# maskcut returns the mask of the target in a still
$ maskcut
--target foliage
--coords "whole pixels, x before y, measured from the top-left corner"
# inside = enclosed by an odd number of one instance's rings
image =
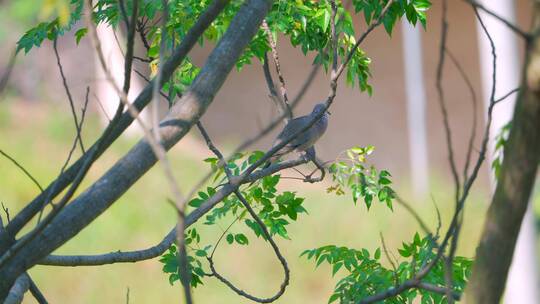
[[[278,34],[288,37],[292,46],[299,47],[305,56],[312,52],[316,53],[314,62],[323,64],[326,70],[332,61],[331,55],[327,51],[331,39],[330,26],[331,7],[329,1],[275,1],[266,19],[275,41]],[[166,27],[167,45],[168,51],[180,42],[201,14],[210,4],[211,0],[173,0],[168,3],[169,17]],[[26,32],[18,43],[18,50],[24,49],[26,53],[32,48],[40,45],[46,39],[53,40],[71,28],[81,18],[82,0],[70,0],[72,10],[68,23],[62,15],[50,22],[43,22]],[[411,24],[415,25],[419,21],[425,28],[426,22],[426,11],[431,3],[426,0],[399,0],[392,3],[387,14],[383,17],[383,25],[390,35],[396,22],[404,15]],[[350,12],[344,9],[341,1],[336,1],[338,6],[338,14],[336,22],[336,31],[341,34],[338,43],[338,55],[342,61],[352,49],[356,41],[356,33]],[[353,86],[357,83],[361,91],[366,91],[371,95],[372,89],[368,82],[370,75],[369,65],[371,61],[359,47],[354,53],[347,68],[347,83]],[[220,39],[243,2],[239,0],[233,0],[205,32],[200,41],[201,46],[205,41],[215,43]],[[97,24],[106,23],[115,28],[122,19],[118,0],[98,0],[94,6],[93,18]],[[255,59],[263,62],[265,53],[270,50],[265,32],[261,28],[237,62],[236,66],[240,70]],[[194,79],[199,70],[189,59],[183,62],[167,85],[167,90],[175,95],[182,93]],[[370,24],[379,17],[388,0],[353,0],[355,13],[363,13],[366,23]],[[152,59],[151,67],[156,67],[159,56],[161,33],[159,22],[149,25],[147,38],[151,43],[146,56]],[[155,19],[159,11],[163,10],[162,1],[141,0],[138,18],[148,20]],[[124,1],[126,5],[126,14],[132,15],[133,1]],[[77,44],[86,32],[82,30],[75,34]],[[67,0],[53,0],[59,2]]]
[[[355,303],[360,299],[377,292],[386,290],[414,276],[421,267],[435,258],[436,251],[430,238],[416,235],[411,243],[405,243],[398,251],[401,257],[407,259],[391,270],[381,263],[381,250],[377,249],[372,255],[366,248],[359,250],[329,245],[302,253],[318,265],[325,262],[332,266],[332,274],[347,273],[338,283],[329,302]],[[345,9],[342,1],[336,0],[337,14],[334,25],[337,33],[337,61],[344,62],[350,54],[350,61],[346,68],[346,83],[372,95],[372,88],[369,83],[371,59],[360,47],[353,50],[363,26],[354,27],[352,12],[363,15],[365,25],[369,26],[380,20],[390,36],[397,21],[404,17],[413,25],[419,23],[426,28],[426,12],[432,4],[427,0],[352,0],[353,10]],[[278,36],[285,37],[292,46],[299,49],[304,56],[312,56],[314,63],[321,64],[327,71],[334,58],[330,49],[332,21],[331,1],[296,0],[290,1],[279,0],[274,2],[266,18],[270,34],[276,42]],[[168,0],[166,24],[162,29],[160,22],[164,9],[162,1],[140,0],[137,21],[145,28],[142,34],[148,42],[146,54],[151,71],[155,74],[160,61],[169,55],[174,47],[181,43],[189,30],[212,0]],[[234,195],[229,195],[206,215],[203,225],[223,227],[224,221],[230,221],[216,244],[208,245],[195,226],[184,232],[192,287],[200,285],[207,274],[204,270],[204,258],[210,258],[222,239],[229,245],[249,246],[249,236],[233,225],[239,222],[246,231],[250,231],[257,237],[265,238],[257,221],[251,218],[242,202]],[[374,150],[373,146],[351,148],[345,152],[346,157],[335,162],[329,168],[334,184],[326,191],[341,195],[350,190],[355,204],[361,197],[369,210],[375,198],[392,210],[392,203],[396,196],[392,187],[391,174],[385,170],[378,170],[365,160]],[[274,174],[241,188],[242,194],[272,235],[290,240],[287,228],[290,223],[298,220],[300,214],[307,214],[303,198],[293,191],[277,190],[282,175]],[[44,10],[53,20],[42,22],[26,32],[18,42],[17,50],[24,50],[26,54],[34,47],[39,47],[45,39],[54,40],[68,31],[81,19],[83,0],[50,0]],[[217,43],[223,35],[244,1],[232,0],[199,40],[200,45]],[[190,58],[186,58],[165,85],[163,89],[174,96],[184,93],[201,70]],[[238,71],[257,60],[262,62],[270,50],[267,33],[260,28],[236,63]],[[94,2],[92,18],[95,24],[105,24],[114,28],[121,26],[123,13],[117,0],[99,0]],[[217,158],[204,159],[214,172],[213,181],[188,202],[189,208],[197,208],[214,195],[226,181],[225,173]],[[422,303],[443,303],[444,296],[421,290],[411,289],[385,302],[392,303],[408,303],[420,296]],[[238,153],[225,165],[232,174],[238,176],[264,154],[257,151],[249,154]],[[160,259],[171,284],[180,279],[177,248],[173,245]],[[471,261],[458,256],[454,261],[452,272],[456,291],[461,291],[469,274]],[[423,281],[436,285],[444,285],[443,265],[439,261]],[[77,44],[86,36],[87,29],[83,27],[73,33]],[[132,16],[134,1],[125,0],[125,15]]]
[[[267,176],[257,182],[242,189],[242,194],[261,219],[272,236],[277,235],[285,239],[290,239],[288,234],[287,227],[291,222],[297,221],[299,214],[307,212],[303,205],[304,199],[300,197],[294,192],[288,191],[280,192],[277,188],[280,181],[280,174],[271,176]],[[264,238],[261,228],[255,220],[250,218],[245,208],[236,196],[230,195],[218,206],[214,208],[206,216],[204,225],[217,227],[225,221],[233,220],[220,239],[224,238],[229,245],[236,244],[246,246],[250,244],[249,236],[243,233],[230,231],[233,223],[243,223],[243,227],[252,232],[255,236]],[[199,258],[209,256],[210,248],[219,246],[219,242],[213,246],[207,245],[201,249],[201,237],[195,227],[185,232],[186,245],[189,256],[193,288],[200,284],[204,276],[203,265]],[[224,169],[219,167],[217,158],[207,158],[205,161],[215,173],[212,185],[207,187],[205,191],[198,192],[197,196],[189,201],[188,205],[194,208],[198,207],[211,196],[215,194],[220,186],[224,181]],[[263,155],[260,150],[247,155],[239,153],[233,156],[227,165],[233,175],[239,175]],[[169,274],[169,280],[171,284],[180,279],[178,268],[178,253],[174,246],[159,260],[164,264],[163,271]]]
[[[348,188],[351,190],[354,203],[362,196],[368,209],[370,208],[374,198],[377,198],[380,202],[384,202],[392,210],[392,202],[395,197],[395,192],[391,187],[392,181],[390,180],[391,174],[385,170],[378,171],[374,166],[366,163],[367,156],[371,155],[375,148],[373,146],[361,147],[356,146],[346,151],[347,158],[339,159],[328,168],[336,185],[328,187],[326,192],[341,195],[345,193],[344,188]]]
[[[23,49],[26,54],[34,47],[39,47],[45,39],[54,40],[58,37],[71,30],[76,22],[80,19],[83,3],[76,0],[71,0],[70,4],[63,3],[66,1],[48,1],[47,3],[51,2],[49,6],[45,4],[43,8],[44,14],[49,15],[53,13],[57,8],[59,11],[59,16],[48,22],[42,22],[33,28],[27,31],[20,39],[17,43],[17,52]],[[71,13],[65,11],[67,6],[71,8]],[[70,17],[69,18],[65,16],[66,14]],[[77,37],[77,41],[81,39]],[[55,2],[59,2],[56,5]]]
[[[362,299],[371,295],[388,290],[413,277],[425,265],[434,260],[437,251],[430,237],[421,238],[417,232],[411,243],[404,243],[402,248],[398,250],[400,256],[406,260],[400,262],[392,260],[391,254],[385,254],[393,268],[386,267],[381,260],[381,249],[377,248],[372,255],[367,249],[358,250],[331,245],[304,251],[301,255],[315,262],[317,267],[324,262],[332,266],[332,277],[341,272],[345,274],[338,282],[328,302],[331,303],[339,300],[340,303],[357,303]],[[409,289],[395,297],[385,300],[384,303],[412,303],[414,299],[420,297],[422,303],[446,303],[445,296],[421,289]],[[455,291],[461,293],[465,286],[466,280],[470,276],[472,260],[462,257],[456,257],[453,262],[452,275]],[[431,272],[421,281],[442,287],[445,283],[443,260],[439,260]]]
[[[213,246],[209,245],[201,249],[199,246],[200,240],[200,236],[196,229],[190,229],[185,232],[185,241],[186,247],[190,249],[194,254],[188,256],[188,265],[191,276],[191,286],[196,288],[199,284],[203,284],[202,279],[206,274],[203,269],[200,258],[207,256],[209,251]],[[159,261],[164,264],[163,267],[163,272],[169,274],[169,282],[171,285],[180,280],[179,269],[179,254],[176,246],[172,245],[166,253],[161,257]]]

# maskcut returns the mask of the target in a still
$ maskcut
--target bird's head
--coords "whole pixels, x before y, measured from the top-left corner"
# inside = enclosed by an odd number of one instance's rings
[[[319,103],[317,104],[316,104],[313,110],[312,115],[317,115],[322,112],[324,111],[326,112],[325,115],[332,114],[328,111],[324,109],[326,109],[326,104],[324,103]]]

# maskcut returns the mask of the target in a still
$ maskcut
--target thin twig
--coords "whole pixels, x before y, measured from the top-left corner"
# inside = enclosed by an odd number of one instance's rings
[[[432,231],[431,230],[421,217],[412,206],[399,196],[396,193],[396,201],[405,208],[405,210],[411,214],[415,219],[420,226],[420,227],[424,232],[425,233],[429,235],[433,235]]]
[[[48,201],[46,196],[51,195],[55,197],[63,191],[71,184],[69,193],[75,191],[91,166],[94,162],[130,125],[134,120],[130,113],[123,112],[118,117],[114,117],[101,136],[89,150],[89,152],[80,158],[67,170],[47,187],[43,194],[39,195],[30,202],[22,211],[18,213],[6,228],[3,238],[13,239],[16,234],[35,216]],[[227,0],[215,0],[207,8],[187,33],[182,41],[164,65],[163,80],[169,79],[175,68],[179,66],[204,32],[223,10],[229,1]],[[151,95],[152,85],[147,85],[142,92],[138,95],[133,104],[137,110],[141,111],[151,101]]]
[[[41,291],[32,279],[33,278],[29,277],[30,281],[30,285],[29,289],[31,293],[35,299],[39,304],[48,304],[48,302],[47,300]]]
[[[8,224],[11,220],[10,217],[9,208],[5,207],[4,203],[2,202],[0,202],[2,209],[6,215],[7,222]],[[0,228],[3,228],[3,225],[0,225]],[[4,224],[1,222],[0,222],[0,224]],[[4,230],[2,229],[0,229],[0,230]],[[1,217],[0,219],[1,220]]]
[[[292,118],[292,110],[284,103],[283,99],[278,96],[274,83],[269,67],[268,58],[267,54],[265,52],[262,68],[263,66],[263,73],[270,93],[269,97],[274,103],[280,115],[285,116],[283,120],[285,124]]]
[[[78,120],[74,105],[74,101],[69,88],[63,69],[57,47],[57,39],[54,39],[53,43],[53,47],[57,62],[57,65],[59,69],[61,76],[64,88],[67,95],[71,111],[75,126],[77,134],[77,139],[79,143],[82,153],[86,153],[82,140],[81,134],[81,130],[79,126]]]
[[[16,57],[18,53],[19,52],[14,51],[13,52],[10,56],[7,67],[6,68],[3,74],[0,78],[0,94],[2,94],[7,86],[7,84],[9,80],[14,67],[16,61]]]
[[[151,259],[160,255],[170,247],[176,238],[176,226],[166,235],[160,243],[147,249],[126,252],[118,251],[104,254],[90,255],[49,255],[38,263],[44,265],[67,266],[94,266],[118,263],[131,263]],[[216,204],[232,193],[243,184],[247,184],[286,169],[294,167],[307,162],[303,157],[298,159],[277,163],[265,169],[260,170],[249,175],[238,184],[233,186],[227,184],[214,195],[206,201],[203,205],[186,216],[186,228],[192,225]]]
[[[465,180],[468,174],[470,164],[472,156],[472,152],[474,143],[476,137],[477,117],[478,104],[477,99],[476,93],[473,86],[472,82],[466,73],[462,66],[457,59],[447,47],[445,51],[448,56],[453,64],[454,64],[465,83],[468,88],[471,95],[472,117],[472,125],[468,143],[467,147],[466,160],[463,171],[463,180]]]
[[[211,274],[239,295],[259,303],[269,303],[273,302],[283,295],[289,282],[290,272],[286,261],[280,252],[279,248],[272,238],[270,233],[268,231],[266,226],[254,211],[239,190],[235,190],[234,192],[247,210],[260,227],[263,235],[270,244],[282,266],[285,274],[283,283],[282,283],[278,292],[274,296],[267,298],[260,298],[247,293],[234,285],[228,280],[219,274],[214,267],[214,263],[211,257],[208,257],[209,264],[211,270]]]
[[[35,177],[18,162],[12,157],[2,150],[0,148],[0,154],[2,155],[10,161],[24,173],[39,189],[42,193],[43,192],[43,188],[42,187]]]
[[[278,54],[276,42],[273,37],[272,33],[266,21],[267,20],[263,20],[262,27],[266,34],[268,42],[270,46],[272,55],[274,62],[275,68],[278,78],[280,85],[281,97],[283,104],[284,108],[283,110],[287,113],[288,117],[286,120],[292,119],[293,115],[291,107],[289,103],[285,82],[282,72]]]
[[[265,225],[251,207],[245,198],[237,188],[234,192],[243,205],[260,227],[263,235],[267,241],[269,241],[275,253],[283,267],[285,275],[284,280],[278,292],[273,297],[267,298],[259,298],[249,294],[239,289],[218,273],[215,269],[213,259],[212,259],[216,249],[225,232],[221,236],[208,259],[210,266],[212,277],[213,275],[238,294],[256,302],[263,303],[269,303],[274,301],[280,297],[284,293],[289,281],[289,271],[286,260],[281,254],[277,245],[273,240]],[[200,120],[197,125],[209,148],[217,157],[223,167],[229,182],[232,182],[233,175],[229,167],[227,166],[223,155],[213,143],[210,137],[204,128]],[[227,230],[235,223],[233,221]]]
[[[404,282],[397,287],[385,291],[364,299],[361,303],[372,303],[386,299],[395,296],[408,289],[413,288],[421,283],[421,279],[425,277],[443,256],[449,241],[452,237],[452,243],[447,263],[452,263],[453,257],[455,251],[461,225],[461,221],[463,214],[463,209],[465,202],[468,197],[471,188],[478,174],[480,168],[485,158],[492,119],[492,114],[495,103],[496,69],[496,56],[495,47],[492,39],[477,11],[475,7],[475,13],[483,30],[490,42],[492,50],[493,64],[493,80],[486,125],[483,137],[481,149],[477,160],[469,177],[464,180],[463,190],[458,200],[456,200],[456,207],[450,224],[434,258],[426,265],[422,267],[418,273],[412,278]],[[434,289],[442,292],[442,294],[449,294],[446,286],[442,290],[438,287]],[[446,31],[443,25],[443,39],[441,45],[445,43],[446,36],[444,33]],[[451,295],[455,298],[453,290]],[[440,48],[444,51],[444,46]],[[445,20],[444,14],[442,19]],[[441,56],[440,61],[444,58]]]
[[[124,0],[118,0],[121,14],[123,20],[124,20],[127,29],[128,28],[129,30],[130,26],[130,22],[129,19],[127,15],[127,11],[125,5]],[[136,21],[134,20],[136,19],[132,19],[132,22]],[[136,5],[138,4],[133,4]]]
[[[383,248],[383,251],[388,261],[392,267],[394,276],[394,282],[395,286],[398,286],[399,284],[399,278],[396,264],[391,258],[384,239],[382,232],[380,234],[381,243]]]
[[[474,0],[463,0],[468,3],[476,9],[479,9],[483,11],[489,15],[495,18],[507,26],[508,28],[527,41],[531,39],[531,34],[521,29],[517,26],[512,23],[495,12]]]
[[[519,87],[512,90],[501,97],[493,101],[495,103],[493,104],[498,104],[498,103],[503,101],[515,93],[517,93],[522,89]]]
[[[442,82],[445,59],[445,54],[448,28],[447,13],[447,1],[443,0],[442,3],[443,16],[441,20],[441,40],[439,48],[439,59],[437,67],[436,80],[436,86],[438,97],[439,106],[443,117],[443,122],[446,139],[446,144],[451,172],[454,180],[455,194],[455,200],[458,201],[461,185],[453,150],[452,135],[448,117]]]
[[[85,102],[81,114],[81,119],[79,123],[79,129],[83,130],[82,129],[85,119],[89,101],[89,96],[90,88],[87,86],[85,98]],[[76,137],[65,161],[61,168],[59,175],[60,177],[64,173],[66,168],[70,161],[75,151],[77,142],[77,138]],[[47,195],[46,202],[52,204],[52,199],[53,199],[51,194],[56,187],[56,183],[52,188]],[[40,223],[46,204],[41,209],[38,216],[38,223]]]

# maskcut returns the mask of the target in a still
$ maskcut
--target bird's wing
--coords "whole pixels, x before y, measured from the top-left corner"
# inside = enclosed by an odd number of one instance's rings
[[[294,134],[300,130],[309,122],[309,118],[305,116],[301,116],[303,117],[298,117],[291,120],[285,126],[283,130],[279,133],[272,146],[273,147],[280,144],[282,141],[287,139],[290,135]],[[295,149],[301,144],[302,140],[302,135],[300,135],[294,139],[274,154],[271,161],[275,161],[280,157],[291,152]]]
[[[297,133],[299,131],[306,126],[309,122],[310,120],[308,116],[303,116],[290,120],[284,128],[279,134],[277,137],[276,142],[281,142],[281,141],[286,139],[293,134]],[[292,141],[292,143],[296,142],[302,137],[298,135],[296,139]]]

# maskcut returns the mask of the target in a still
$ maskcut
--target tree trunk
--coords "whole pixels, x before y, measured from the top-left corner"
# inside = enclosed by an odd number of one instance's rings
[[[518,235],[534,183],[540,156],[540,39],[534,36],[527,46],[527,51],[523,74],[522,90],[516,104],[509,138],[504,151],[504,158],[498,183],[490,206],[477,252],[472,274],[466,293],[467,303],[499,303],[502,296]],[[534,16],[535,20],[532,33],[536,33],[540,28],[540,4],[536,3],[534,9]]]

